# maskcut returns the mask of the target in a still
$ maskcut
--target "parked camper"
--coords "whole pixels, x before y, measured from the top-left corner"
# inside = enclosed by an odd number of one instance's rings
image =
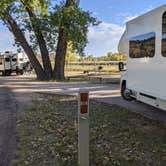
[[[127,70],[123,72],[123,66],[121,63],[119,66],[121,73],[121,93],[124,99],[131,101],[131,100],[135,99],[159,108],[165,110],[166,110],[166,76],[165,78],[166,70],[166,5],[162,6],[130,21],[126,25],[126,30],[123,35],[119,43],[119,52],[127,54]]]
[[[17,53],[13,54],[14,53],[8,51],[3,54],[0,54],[0,72],[2,72],[2,75],[7,76],[11,75],[12,72],[16,72],[17,75],[23,74],[23,70],[26,63],[30,61],[29,60],[26,54],[22,52],[21,53]]]

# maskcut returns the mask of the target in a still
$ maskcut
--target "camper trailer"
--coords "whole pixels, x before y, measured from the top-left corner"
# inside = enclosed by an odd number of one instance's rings
[[[8,51],[4,52],[6,53],[1,53],[0,56],[0,72],[1,72],[3,76],[8,76],[12,74],[10,73],[16,72],[17,75],[22,75],[23,73],[24,67],[25,65],[29,60],[26,54],[23,52],[13,54],[12,52]]]
[[[123,72],[123,63],[118,64],[121,71],[121,94],[123,98],[129,101],[135,99],[139,101],[143,102],[161,109],[166,111],[166,76],[165,78],[166,72],[166,5],[165,5],[153,10],[130,21],[126,23],[126,29],[123,35],[120,40],[118,49],[120,53],[125,53],[127,56],[127,70]]]

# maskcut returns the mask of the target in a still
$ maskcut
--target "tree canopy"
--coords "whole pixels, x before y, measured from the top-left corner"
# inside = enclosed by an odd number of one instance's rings
[[[88,27],[91,25],[97,25],[99,22],[93,17],[89,11],[85,11],[77,6],[79,1],[73,0],[60,1],[46,0],[4,0],[0,2],[0,17],[8,28],[13,34],[15,39],[15,43],[19,48],[22,47],[27,54],[36,72],[38,78],[43,80],[48,79],[64,79],[64,66],[67,47],[69,42],[72,43],[71,47],[77,54],[82,55],[84,54],[84,49],[88,41],[87,40]],[[49,58],[49,53],[54,51],[56,55],[54,68],[52,68]],[[36,52],[40,52],[42,59],[42,63],[41,65],[35,56]]]

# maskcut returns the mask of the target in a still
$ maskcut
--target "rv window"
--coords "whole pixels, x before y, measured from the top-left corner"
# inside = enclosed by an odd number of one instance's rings
[[[130,39],[129,44],[130,45],[129,48],[129,56],[132,58],[139,58],[150,57],[154,57],[155,53],[155,33],[153,32],[150,33],[134,37]]]
[[[163,15],[162,22],[162,54],[165,58],[166,56],[166,11]]]
[[[2,58],[0,58],[0,65],[2,65]]]
[[[23,61],[23,58],[20,58],[19,61]]]
[[[18,60],[15,58],[13,58],[12,61],[15,62]]]
[[[10,62],[10,58],[5,58],[6,63],[7,62]]]

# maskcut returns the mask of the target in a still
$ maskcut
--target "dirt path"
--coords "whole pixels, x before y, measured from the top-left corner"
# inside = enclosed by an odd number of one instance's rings
[[[162,111],[158,109],[143,103],[138,102],[136,101],[128,102],[122,99],[120,95],[120,88],[118,84],[101,84],[79,83],[63,82],[65,83],[55,82],[41,82],[37,81],[32,77],[25,77],[27,76],[19,77],[14,76],[10,77],[0,77],[0,83],[2,83],[7,87],[9,87],[12,91],[18,103],[19,108],[21,108],[30,104],[34,96],[34,94],[40,93],[57,94],[77,95],[80,89],[85,89],[90,91],[90,97],[101,102],[107,103],[111,105],[112,104],[118,105],[128,109],[135,112],[139,113],[149,118],[161,121],[162,122],[166,123],[166,111]]]
[[[10,90],[11,89],[5,88],[7,87],[0,86],[0,166],[9,166],[11,160],[13,156],[13,152],[15,148],[16,142],[16,135],[15,131],[16,123],[16,109],[17,107],[14,99]]]

